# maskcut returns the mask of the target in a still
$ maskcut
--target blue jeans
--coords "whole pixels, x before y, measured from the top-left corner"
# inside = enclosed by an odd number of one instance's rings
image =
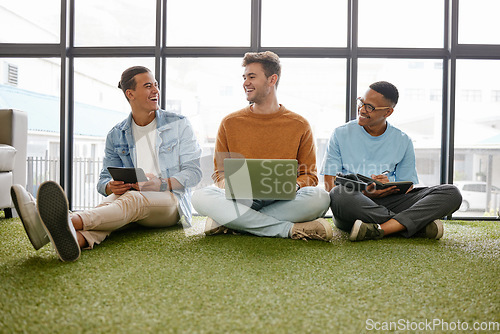
[[[224,190],[213,185],[193,192],[192,205],[199,214],[208,216],[219,224],[234,230],[246,232],[259,236],[288,238],[291,229],[294,223],[310,221],[324,216],[329,207],[330,199],[328,194],[325,190],[315,187],[306,187],[299,189],[294,200],[262,201],[238,201],[226,199]]]

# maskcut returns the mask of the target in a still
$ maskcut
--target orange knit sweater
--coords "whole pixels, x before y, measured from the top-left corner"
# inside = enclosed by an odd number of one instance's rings
[[[270,158],[277,159],[298,159],[298,173],[297,182],[301,187],[310,186],[316,186],[318,182],[317,174],[315,146],[312,131],[309,124],[305,118],[288,110],[280,104],[279,112],[271,114],[256,114],[251,111],[250,106],[228,115],[222,120],[218,132],[215,145],[214,168],[213,180],[217,183],[224,178],[224,172],[223,159],[229,157],[233,158],[264,159]]]

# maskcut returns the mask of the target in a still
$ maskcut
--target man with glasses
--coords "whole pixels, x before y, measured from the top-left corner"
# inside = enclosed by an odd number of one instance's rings
[[[339,229],[350,232],[350,241],[378,239],[390,234],[398,233],[406,237],[418,236],[433,239],[440,239],[443,234],[443,225],[439,218],[451,214],[459,208],[462,200],[459,190],[455,186],[446,184],[429,187],[410,188],[405,194],[401,194],[395,186],[384,189],[375,189],[375,183],[370,183],[364,191],[358,191],[343,185],[334,185],[337,174],[356,180],[356,174],[361,174],[383,183],[391,181],[410,181],[417,185],[418,180],[415,162],[415,154],[412,140],[403,132],[387,122],[387,118],[393,113],[399,97],[398,89],[389,82],[379,81],[370,85],[365,95],[357,100],[358,118],[335,129],[328,144],[321,172],[325,177],[325,189],[330,192],[331,206],[335,224]]]

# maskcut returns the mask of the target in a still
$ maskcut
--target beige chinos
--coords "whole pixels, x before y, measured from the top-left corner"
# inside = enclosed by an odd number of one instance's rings
[[[112,194],[107,197],[96,207],[92,209],[73,213],[78,215],[82,220],[84,229],[79,231],[87,241],[90,249],[96,244],[100,243],[114,231],[119,229],[127,225],[133,221],[143,226],[155,228],[172,226],[179,222],[180,219],[178,207],[178,201],[175,195],[170,192],[156,192],[148,191],[144,192],[136,191],[128,191],[122,195],[118,195]]]

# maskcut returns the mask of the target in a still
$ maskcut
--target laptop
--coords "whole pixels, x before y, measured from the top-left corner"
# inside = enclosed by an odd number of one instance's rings
[[[296,159],[238,159],[228,158],[224,160],[225,184],[225,194],[227,199],[248,199],[271,200],[291,200],[295,198],[296,192],[297,169],[298,163]]]

